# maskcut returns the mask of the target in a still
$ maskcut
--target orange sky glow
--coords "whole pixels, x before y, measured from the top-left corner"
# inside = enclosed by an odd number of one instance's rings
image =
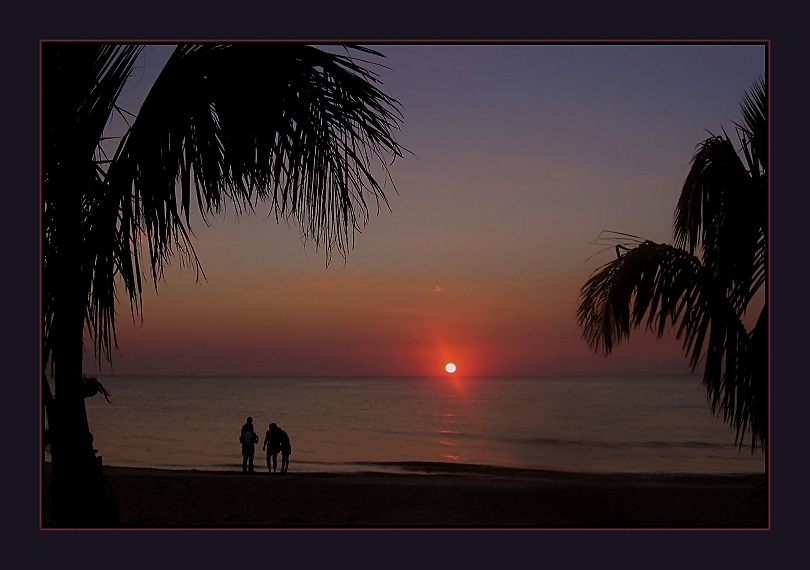
[[[412,152],[390,166],[396,189],[385,187],[391,208],[374,211],[345,261],[336,253],[327,267],[325,252],[301,241],[297,227],[263,218],[268,206],[257,204],[258,215],[235,217],[231,208],[207,225],[193,215],[194,245],[206,274],[198,284],[193,271],[174,260],[156,293],[146,284],[142,320],[132,321],[127,304],[118,306],[117,332],[120,351],[112,360],[115,374],[453,376],[634,374],[685,374],[690,371],[679,342],[669,333],[660,341],[641,331],[607,358],[590,350],[575,322],[579,290],[592,272],[615,255],[591,243],[602,230],[622,231],[660,242],[671,242],[672,214],[696,144],[737,117],[741,95],[765,69],[764,46],[548,46],[378,46],[389,69],[378,68],[386,92],[401,101],[404,121],[396,139]],[[166,48],[147,48],[139,86],[125,92],[124,107],[136,113],[138,89],[145,89],[165,58]],[[87,374],[99,372],[91,351],[84,360]],[[444,372],[448,361],[459,366],[455,375]]]

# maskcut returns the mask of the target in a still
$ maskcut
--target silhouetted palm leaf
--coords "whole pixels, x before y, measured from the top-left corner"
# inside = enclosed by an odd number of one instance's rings
[[[374,166],[388,178],[386,157],[403,155],[392,134],[402,121],[397,102],[377,88],[375,75],[346,55],[330,54],[302,44],[181,44],[171,56],[105,170],[86,159],[90,180],[85,186],[85,251],[89,258],[83,264],[90,287],[88,302],[88,328],[95,339],[98,356],[110,357],[115,341],[115,279],[122,279],[134,314],[139,312],[142,287],[141,243],[147,246],[149,270],[155,283],[163,276],[163,264],[175,253],[202,271],[189,238],[189,214],[194,200],[204,218],[231,204],[238,212],[254,209],[260,201],[267,201],[270,216],[296,220],[305,239],[311,239],[329,254],[334,248],[344,255],[351,247],[354,231],[368,221],[370,200],[378,206],[388,203]],[[135,46],[104,46],[86,45],[87,58],[97,57],[94,95],[85,104],[97,127],[86,133],[88,154],[98,151],[104,126],[114,110],[115,101],[141,47]],[[380,55],[366,48],[354,47],[356,52]]]
[[[768,166],[769,143],[767,113],[767,95],[764,79],[760,77],[754,84],[749,92],[744,94],[743,101],[741,105],[744,120],[742,125],[738,125],[744,132],[747,139],[751,142],[749,165],[749,170],[755,178],[767,172]]]
[[[110,352],[115,294],[113,276],[115,272],[113,261],[105,248],[112,246],[115,252],[118,240],[115,227],[97,222],[109,206],[103,172],[98,164],[98,154],[104,130],[140,50],[137,46],[115,46],[86,43],[71,44],[71,49],[57,49],[55,45],[43,45],[43,61],[47,63],[47,74],[43,74],[43,272],[44,360],[48,360],[52,350],[51,332],[55,311],[54,296],[60,284],[52,262],[56,253],[58,208],[65,208],[66,195],[79,196],[75,231],[81,231],[82,248],[74,262],[81,268],[82,280],[88,284],[87,320],[91,333],[95,333],[99,346]]]
[[[742,108],[747,126],[738,128],[741,151],[746,158],[745,164],[727,135],[710,137],[699,145],[676,208],[673,230],[675,244],[692,253],[701,247],[703,264],[712,269],[723,286],[728,288],[734,304],[739,310],[745,306],[765,281],[767,246],[767,180],[764,174],[766,165],[760,152],[767,152],[767,122],[765,117],[766,103],[764,84],[760,81],[753,86],[752,95],[746,94]]]
[[[638,327],[647,315],[646,327],[662,336],[668,325],[675,323],[684,311],[699,311],[697,299],[702,267],[699,259],[682,250],[671,246],[645,241],[621,255],[598,270],[580,290],[581,300],[578,312],[578,321],[583,330],[583,335],[591,346],[609,355],[615,345],[628,338],[632,329]]]
[[[621,233],[599,238],[596,242],[616,248],[617,258],[595,272],[580,291],[578,321],[586,341],[595,350],[607,354],[646,319],[646,327],[661,337],[668,326],[674,326],[676,338],[681,339],[693,371],[704,360],[703,381],[713,413],[719,414],[736,429],[736,439],[741,446],[746,432],[751,434],[751,451],[767,444],[768,319],[766,302],[750,335],[742,320],[754,295],[765,285],[767,270],[767,104],[764,82],[760,80],[741,104],[745,124],[736,126],[740,145],[739,152],[727,135],[709,137],[698,146],[676,208],[673,230],[675,245],[658,244]]]

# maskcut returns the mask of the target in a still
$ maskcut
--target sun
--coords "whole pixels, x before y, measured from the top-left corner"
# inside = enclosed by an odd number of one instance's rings
[[[456,370],[456,365],[453,363],[449,363],[445,366],[445,370],[449,373],[454,373]]]

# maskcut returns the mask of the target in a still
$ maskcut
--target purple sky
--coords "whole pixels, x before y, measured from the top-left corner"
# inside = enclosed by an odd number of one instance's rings
[[[390,168],[399,193],[388,191],[391,209],[372,217],[346,261],[335,255],[327,268],[324,251],[302,245],[298,229],[255,216],[235,219],[231,210],[208,227],[197,221],[195,246],[208,280],[196,284],[194,271],[174,263],[158,290],[144,295],[144,322],[133,324],[126,305],[120,306],[117,330],[120,350],[113,363],[118,374],[384,375],[439,375],[450,360],[466,375],[657,374],[689,372],[678,341],[641,332],[607,358],[590,352],[576,324],[577,293],[590,274],[614,255],[591,243],[603,229],[620,231],[663,242],[670,241],[674,207],[696,145],[711,133],[731,132],[743,93],[765,70],[765,47],[761,45],[419,45],[377,46],[388,69],[378,69],[386,91],[402,103],[404,122],[397,141],[412,152]],[[121,101],[133,113],[166,58],[167,47],[149,47]],[[91,353],[84,364],[88,374],[99,371]]]

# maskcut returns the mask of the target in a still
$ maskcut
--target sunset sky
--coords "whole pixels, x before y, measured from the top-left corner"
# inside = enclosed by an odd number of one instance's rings
[[[390,208],[373,215],[345,261],[336,253],[327,267],[325,252],[301,241],[299,229],[256,216],[235,219],[232,208],[209,226],[194,221],[195,246],[207,278],[196,284],[194,271],[174,263],[155,294],[152,288],[143,297],[143,323],[131,319],[127,303],[119,306],[117,328],[120,353],[114,356],[113,371],[118,374],[268,375],[441,375],[447,362],[455,362],[459,375],[682,374],[690,371],[678,340],[640,332],[606,358],[589,350],[575,321],[579,290],[593,271],[616,255],[592,243],[602,230],[616,230],[663,242],[670,242],[673,211],[695,147],[711,133],[733,132],[743,92],[766,71],[765,45],[379,45],[386,68],[377,68],[386,92],[401,102],[404,121],[396,140],[411,152],[390,167],[398,192],[387,186]],[[147,48],[120,103],[133,113],[171,50],[164,46]],[[86,354],[85,372],[99,372],[92,353]]]

